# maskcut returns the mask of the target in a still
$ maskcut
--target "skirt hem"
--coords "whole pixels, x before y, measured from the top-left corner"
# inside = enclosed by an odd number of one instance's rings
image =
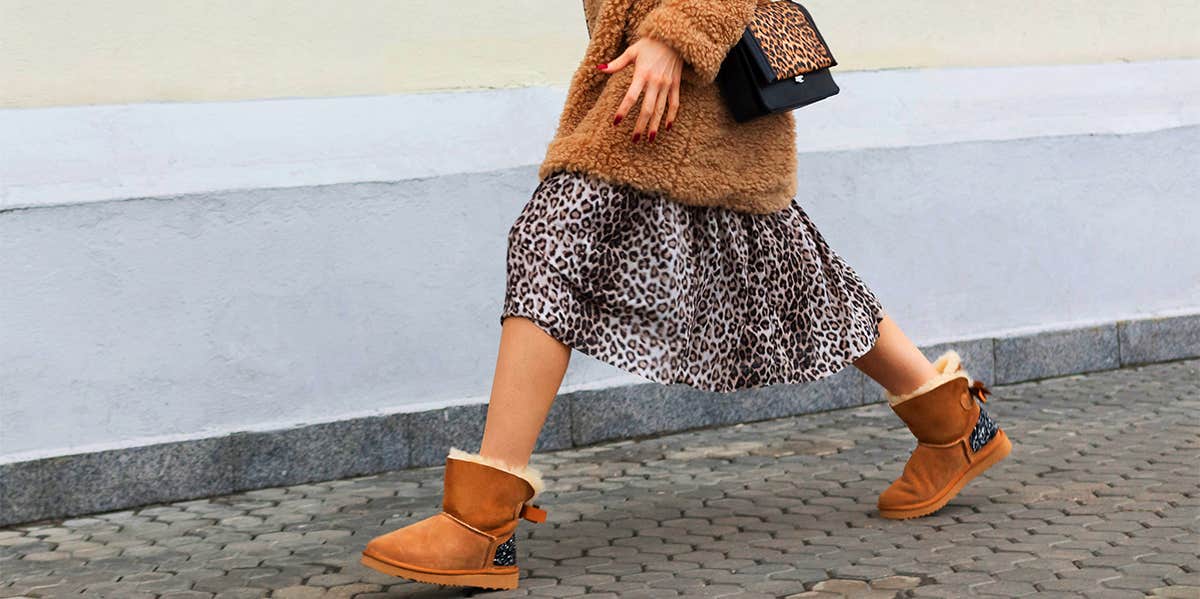
[[[501,326],[506,317],[515,316],[528,319],[544,332],[572,349],[602,362],[653,382],[663,384],[683,384],[706,392],[731,393],[774,385],[790,385],[814,382],[828,377],[840,372],[874,348],[880,335],[879,326],[885,314],[881,306],[872,316],[873,321],[868,338],[837,363],[827,364],[827,368],[803,371],[784,376],[775,376],[765,381],[749,385],[731,385],[723,386],[707,385],[680,375],[668,378],[662,376],[650,369],[643,369],[617,355],[607,354],[590,347],[568,329],[562,329],[534,314],[518,310],[504,310],[500,316]]]

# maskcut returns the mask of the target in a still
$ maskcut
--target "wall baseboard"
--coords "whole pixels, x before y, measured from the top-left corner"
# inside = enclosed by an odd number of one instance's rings
[[[130,508],[142,505],[442,464],[450,445],[475,451],[481,438],[487,405],[479,404],[354,419],[271,431],[237,433],[225,436],[0,464],[0,526]],[[799,385],[779,385],[725,394],[704,392],[682,385],[639,384],[561,394],[553,405],[535,450],[546,451],[610,441],[789,416],[883,401],[880,388],[853,367],[821,380]],[[1159,362],[1200,357],[1200,318],[1200,314],[1118,321],[1101,325],[940,343],[921,348],[931,358],[949,348],[957,349],[972,377],[996,385]]]

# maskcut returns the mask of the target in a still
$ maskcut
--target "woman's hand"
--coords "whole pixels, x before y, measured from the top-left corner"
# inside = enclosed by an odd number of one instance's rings
[[[635,65],[633,80],[614,116],[613,125],[619,124],[644,91],[644,96],[631,140],[636,143],[645,132],[647,143],[654,141],[665,113],[664,131],[669,130],[675,118],[679,103],[679,90],[683,63],[683,59],[677,51],[661,41],[649,37],[639,39],[612,62],[596,66],[599,70],[611,74],[626,68],[631,63]]]

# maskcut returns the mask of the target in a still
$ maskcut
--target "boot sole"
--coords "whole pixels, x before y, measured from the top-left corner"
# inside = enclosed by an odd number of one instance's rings
[[[451,586],[462,586],[491,589],[514,589],[518,587],[519,577],[519,571],[506,573],[473,572],[463,573],[444,574],[411,569],[385,562],[364,554],[360,561],[363,565],[388,575],[397,576],[420,582]]]
[[[978,460],[971,465],[958,479],[955,483],[942,492],[933,503],[914,508],[902,509],[879,509],[880,517],[891,519],[908,519],[928,515],[939,510],[955,497],[967,483],[977,476],[1005,458],[1011,453],[1012,443],[1002,429],[998,429],[994,438],[984,447]]]

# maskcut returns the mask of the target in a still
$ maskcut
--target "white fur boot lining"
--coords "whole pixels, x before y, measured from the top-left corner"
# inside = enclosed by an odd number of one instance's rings
[[[525,479],[533,487],[534,495],[530,500],[537,497],[544,489],[545,485],[540,471],[534,467],[527,464],[521,467],[514,467],[497,459],[484,456],[478,453],[468,452],[451,446],[448,457],[460,460],[473,462],[496,468]]]

